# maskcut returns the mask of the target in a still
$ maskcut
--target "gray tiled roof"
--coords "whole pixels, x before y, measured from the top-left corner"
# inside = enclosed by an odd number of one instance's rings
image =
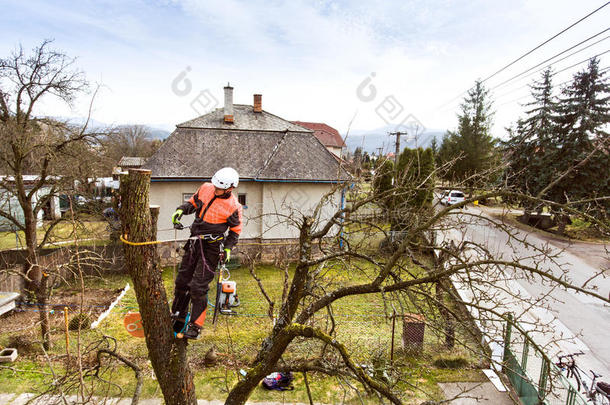
[[[292,123],[279,117],[264,111],[260,113],[254,113],[251,105],[234,104],[234,123],[230,124],[224,122],[224,109],[220,108],[216,109],[209,113],[204,115],[177,125],[178,128],[206,128],[235,130],[249,130],[280,131],[311,132],[311,130]]]
[[[141,157],[135,157],[123,156],[118,163],[118,166],[123,167],[138,167],[142,166],[145,162],[147,158]]]
[[[144,166],[152,171],[152,178],[209,178],[219,169],[226,166],[234,167],[243,179],[311,181],[326,181],[347,180],[349,176],[332,154],[315,137],[312,132],[305,132],[299,126],[299,132],[285,131],[279,132],[274,125],[272,130],[236,130],[193,128],[185,127],[186,123],[180,125],[165,141],[156,154],[149,158]],[[272,124],[285,120],[269,114]],[[207,122],[211,119],[204,116],[200,122]]]

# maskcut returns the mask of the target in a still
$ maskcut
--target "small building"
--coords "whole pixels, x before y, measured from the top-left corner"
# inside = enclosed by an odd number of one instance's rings
[[[322,216],[328,216],[342,205],[342,183],[349,179],[349,175],[342,167],[339,160],[315,137],[313,131],[285,120],[262,109],[262,95],[254,95],[254,105],[233,104],[233,87],[226,86],[225,90],[225,106],[209,113],[178,125],[155,154],[142,167],[151,170],[150,204],[160,205],[158,229],[158,240],[165,240],[188,237],[188,230],[176,231],[172,229],[170,218],[177,206],[189,199],[202,183],[209,181],[215,172],[221,168],[229,166],[235,168],[241,176],[239,186],[233,191],[243,206],[243,228],[239,245],[252,244],[298,238],[298,231],[294,224],[300,220],[303,213],[311,214],[312,210],[329,191],[335,190],[322,209]],[[182,218],[186,226],[194,219],[192,215]]]
[[[10,214],[22,224],[24,224],[24,214],[17,197],[5,188],[0,188],[0,210]],[[44,220],[52,220],[61,216],[60,205],[60,201],[58,196],[53,196],[48,198],[41,210],[38,212],[37,221],[37,227],[42,226]],[[32,205],[35,206],[43,197],[47,197],[51,191],[50,187],[46,186],[37,190],[32,199]],[[39,178],[37,175],[23,175],[24,184],[27,192],[31,190]],[[3,217],[0,217],[0,231],[15,231],[15,226],[11,221]],[[10,184],[14,181],[12,176],[0,176],[0,181]]]
[[[117,166],[123,171],[126,171],[131,168],[132,169],[138,168],[142,167],[145,163],[147,158],[143,157],[139,157],[123,156],[119,161]]]
[[[346,145],[342,137],[336,129],[324,123],[296,121],[291,122],[302,127],[312,130],[314,134],[327,149],[339,158],[343,158],[343,152]]]

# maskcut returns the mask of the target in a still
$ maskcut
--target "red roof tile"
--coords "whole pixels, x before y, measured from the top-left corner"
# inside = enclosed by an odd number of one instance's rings
[[[341,148],[346,146],[341,136],[337,130],[324,123],[305,122],[299,121],[292,121],[293,124],[299,125],[306,128],[314,131],[314,135],[321,141],[324,146],[331,147],[339,147]]]

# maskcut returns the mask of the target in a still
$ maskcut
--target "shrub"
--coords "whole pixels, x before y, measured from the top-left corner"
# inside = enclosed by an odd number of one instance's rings
[[[84,329],[89,328],[91,324],[91,320],[89,316],[87,314],[79,313],[71,319],[68,326],[69,330],[73,330]]]
[[[468,360],[463,357],[440,357],[433,362],[434,366],[438,368],[457,369],[466,368],[469,364]]]

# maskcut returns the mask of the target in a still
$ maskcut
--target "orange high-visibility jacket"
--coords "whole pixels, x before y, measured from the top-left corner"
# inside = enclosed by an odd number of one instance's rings
[[[231,193],[217,197],[214,193],[215,188],[212,183],[203,183],[195,194],[193,194],[189,200],[177,208],[184,210],[184,214],[188,214],[195,213],[196,217],[191,228],[191,236],[206,234],[220,235],[225,233],[229,229],[228,235],[224,243],[225,248],[232,249],[236,244],[242,229],[242,207],[235,196]]]

